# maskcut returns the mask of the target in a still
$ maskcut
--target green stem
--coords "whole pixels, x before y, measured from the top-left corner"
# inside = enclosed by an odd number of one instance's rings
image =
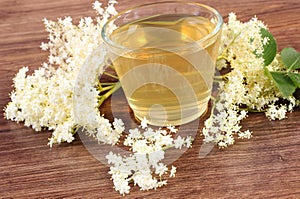
[[[259,110],[247,108],[240,108],[237,110],[243,110],[254,113],[262,113],[266,111],[260,110],[262,111]]]
[[[272,79],[273,79],[271,74],[267,67],[267,66],[264,65],[263,67],[265,75],[272,81]]]
[[[100,92],[106,91],[109,90],[114,87],[114,85],[110,85],[110,86],[101,87]]]
[[[113,65],[109,65],[108,67],[114,70],[115,70],[115,67]]]
[[[230,44],[231,46],[240,35],[241,35],[242,31],[240,32],[236,35],[235,36],[233,39],[228,45],[225,50],[226,53],[229,48],[230,46]]]
[[[75,125],[73,128],[72,134],[74,134],[72,135],[76,134],[80,127],[81,126]]]
[[[175,144],[171,144],[171,145],[166,146],[161,149],[164,151],[168,149],[172,148],[176,145]]]
[[[101,106],[104,101],[108,98],[116,91],[121,87],[120,81],[116,82],[115,84],[110,90],[100,97],[100,101],[99,99],[98,105]]]
[[[211,112],[210,117],[211,118],[213,116],[216,105],[217,99],[215,97],[211,96],[212,104]]]
[[[118,77],[112,74],[106,72],[102,73],[113,78],[118,79],[120,79]]]
[[[222,59],[228,60],[226,59],[228,59],[223,53],[221,56],[220,54],[217,58],[217,62],[218,61]]]
[[[226,53],[231,45],[233,44],[238,37],[238,35],[239,37],[241,33],[240,31],[237,35],[236,34],[232,40],[223,51],[222,54],[217,57],[217,61],[222,60],[220,59],[224,59],[228,61],[228,56],[227,58]]]
[[[214,76],[215,79],[219,79],[221,80],[225,77],[221,75],[220,75],[218,76]]]
[[[105,83],[101,83],[102,86],[108,86],[113,85],[117,82],[109,82]]]
[[[218,76],[214,76],[214,77],[213,81],[216,82],[228,81],[227,80],[228,78],[227,77],[229,73],[226,73],[228,74]]]

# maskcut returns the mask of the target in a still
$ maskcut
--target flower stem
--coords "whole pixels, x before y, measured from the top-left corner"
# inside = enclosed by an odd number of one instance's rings
[[[221,54],[223,55],[219,55],[217,58],[217,62],[218,61],[222,59],[227,60],[228,59],[225,55]]]
[[[227,61],[228,61],[228,57],[226,56],[227,54],[225,53],[227,53],[229,48],[241,34],[243,32],[238,32],[240,33],[236,34],[232,40],[223,51],[222,54],[217,57],[217,61],[221,60],[222,59],[226,60]]]
[[[104,95],[100,96],[100,99],[98,103],[99,107],[101,106],[104,101],[108,98],[116,91],[121,87],[120,81],[119,81],[115,83],[110,90],[105,93]]]
[[[118,79],[120,79],[115,75],[111,74],[107,72],[102,73],[113,78]]]
[[[211,112],[210,117],[211,119],[213,117],[216,106],[217,101],[218,101],[215,97],[211,96],[212,104]]]
[[[101,86],[108,86],[113,85],[117,82],[109,82],[105,83],[101,83]]]
[[[114,65],[109,65],[108,67],[114,70],[115,70],[115,69]]]
[[[113,85],[108,85],[110,86],[101,87],[100,92],[106,91],[111,89],[115,86]]]

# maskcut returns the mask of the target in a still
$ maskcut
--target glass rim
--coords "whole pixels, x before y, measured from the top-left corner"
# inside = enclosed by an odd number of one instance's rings
[[[221,15],[217,10],[212,7],[208,5],[194,2],[188,2],[178,1],[174,0],[176,1],[165,1],[143,4],[133,7],[130,8],[120,12],[116,15],[108,19],[108,20],[103,26],[101,32],[101,36],[104,42],[110,46],[122,50],[132,50],[132,49],[119,44],[111,40],[107,34],[107,29],[108,25],[117,19],[121,16],[139,8],[141,8],[154,5],[165,4],[177,3],[178,4],[192,5],[207,9],[209,11],[213,13],[217,18],[217,22],[214,28],[210,33],[198,40],[185,45],[186,46],[179,47],[179,49],[192,45],[196,43],[198,43],[196,44],[202,43],[207,40],[214,37],[215,35],[219,33],[223,24],[223,19]]]

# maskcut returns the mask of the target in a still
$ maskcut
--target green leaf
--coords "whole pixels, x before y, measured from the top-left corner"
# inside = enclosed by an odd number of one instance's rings
[[[299,89],[300,87],[300,74],[296,73],[288,72],[288,75],[290,79],[291,79],[295,86],[296,85]]]
[[[273,61],[276,55],[277,51],[277,44],[275,39],[271,33],[266,29],[265,28],[261,28],[260,31],[260,35],[261,33],[262,38],[268,38],[268,42],[267,44],[263,46],[263,52],[262,56],[264,60],[264,65],[267,66]]]
[[[281,51],[281,55],[280,53],[283,63],[285,64],[286,68],[290,70],[299,69],[300,67],[300,53],[298,52],[293,48],[285,48]]]
[[[291,96],[295,91],[297,87],[290,78],[290,77],[287,76],[286,73],[278,72],[270,72],[271,75],[278,88],[285,98],[286,97]]]

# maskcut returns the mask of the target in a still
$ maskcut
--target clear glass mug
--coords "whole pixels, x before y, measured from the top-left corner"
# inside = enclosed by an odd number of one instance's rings
[[[150,124],[159,126],[174,125],[176,126],[190,122],[198,118],[206,112],[211,93],[212,85],[219,45],[223,21],[221,15],[214,9],[204,4],[169,1],[142,5],[122,12],[110,19],[104,26],[102,30],[102,37],[106,45],[108,51],[108,55],[118,75],[128,103],[134,113],[135,117],[139,120],[146,118]]]

